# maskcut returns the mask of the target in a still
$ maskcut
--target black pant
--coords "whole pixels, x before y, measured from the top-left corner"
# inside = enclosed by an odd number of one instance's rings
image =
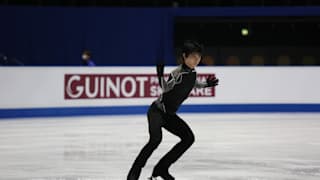
[[[181,157],[184,152],[193,144],[194,140],[194,136],[192,131],[188,125],[178,116],[176,114],[172,115],[166,114],[159,110],[153,102],[148,111],[148,115],[149,133],[150,137],[149,141],[143,148],[134,162],[133,167],[140,168],[144,167],[148,159],[156,148],[157,148],[160,143],[162,139],[162,127],[164,128],[176,136],[180,137],[181,141],[174,146],[166,155],[162,157],[160,161],[158,162],[157,166],[168,169],[175,161]]]

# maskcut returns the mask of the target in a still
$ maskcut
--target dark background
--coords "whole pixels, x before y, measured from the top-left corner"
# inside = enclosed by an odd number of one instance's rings
[[[164,59],[166,64],[173,65],[177,63],[175,56],[176,49],[186,39],[198,40],[206,46],[206,51],[203,64],[210,65],[320,65],[320,1],[310,0],[289,0],[281,1],[263,0],[259,1],[241,0],[229,0],[197,1],[193,0],[177,1],[163,1],[159,0],[143,1],[131,1],[127,0],[109,1],[98,0],[94,1],[73,0],[69,1],[52,1],[38,0],[21,2],[17,1],[2,0],[0,6],[0,65],[27,65],[36,66],[59,65],[66,66],[81,65],[81,52],[86,49],[91,51],[94,62],[99,66],[122,65],[154,65],[158,59]],[[240,33],[242,29],[247,29],[249,33],[246,37]]]

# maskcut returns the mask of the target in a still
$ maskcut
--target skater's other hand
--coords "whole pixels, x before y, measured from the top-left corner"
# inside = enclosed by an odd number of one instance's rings
[[[218,79],[213,75],[209,75],[206,81],[207,83],[207,87],[213,87],[218,85],[219,79]]]
[[[162,63],[160,63],[156,65],[157,73],[158,76],[161,77],[163,76],[164,72],[164,64]]]

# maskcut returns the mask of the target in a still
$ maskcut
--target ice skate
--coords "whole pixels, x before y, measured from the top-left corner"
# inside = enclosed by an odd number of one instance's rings
[[[163,169],[156,167],[155,168],[152,174],[152,176],[148,179],[153,180],[157,180],[157,177],[161,177],[164,180],[175,180],[175,179],[170,173],[169,175],[168,169]]]
[[[161,180],[156,177],[160,177],[164,180],[175,180],[175,178],[171,175],[168,173],[166,174],[157,175],[153,175],[149,178],[147,179],[149,180]]]

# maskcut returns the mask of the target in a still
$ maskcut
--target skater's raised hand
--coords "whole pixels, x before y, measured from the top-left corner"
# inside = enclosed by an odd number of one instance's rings
[[[206,81],[207,83],[207,87],[213,87],[218,85],[219,79],[218,79],[213,75],[209,75]]]
[[[158,77],[162,77],[164,73],[164,64],[162,63],[158,63],[156,66],[157,71],[157,75]]]

